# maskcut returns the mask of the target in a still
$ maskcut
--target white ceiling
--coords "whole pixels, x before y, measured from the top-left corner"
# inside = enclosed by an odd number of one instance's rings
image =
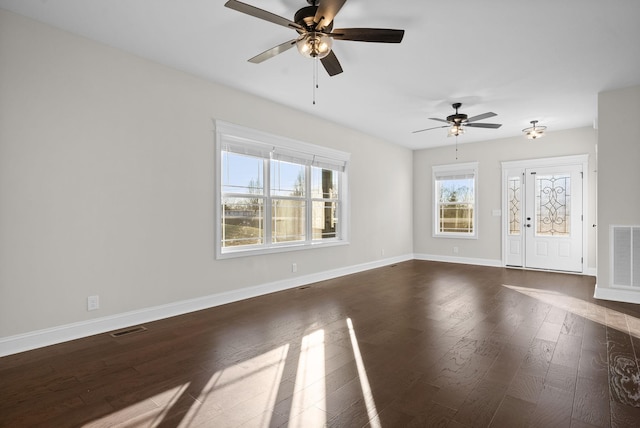
[[[348,0],[334,21],[335,28],[358,27],[406,29],[402,44],[388,44],[336,41],[333,46],[345,72],[330,78],[320,66],[319,86],[313,106],[313,60],[305,59],[292,49],[259,65],[246,62],[248,58],[295,37],[295,31],[225,8],[223,0],[0,0],[1,7],[175,68],[278,102],[413,149],[449,144],[445,128],[418,133],[411,132],[440,124],[427,118],[452,115],[452,102],[463,102],[461,112],[472,116],[492,110],[499,115],[483,121],[504,124],[499,130],[471,128],[458,140],[462,143],[516,136],[535,119],[552,131],[593,125],[597,115],[597,94],[601,91],[640,84],[640,0],[460,0],[454,1],[432,0]],[[307,4],[305,0],[242,0],[247,3],[293,20],[295,11]]]

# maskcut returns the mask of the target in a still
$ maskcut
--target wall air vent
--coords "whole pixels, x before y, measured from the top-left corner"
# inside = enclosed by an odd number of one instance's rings
[[[640,226],[611,226],[610,231],[610,242],[612,286],[625,287],[636,287],[640,290]]]

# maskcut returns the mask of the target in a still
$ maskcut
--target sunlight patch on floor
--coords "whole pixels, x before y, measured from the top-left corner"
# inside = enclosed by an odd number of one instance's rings
[[[190,381],[185,384],[172,388],[150,397],[150,401],[146,400],[141,401],[108,414],[102,418],[95,420],[82,426],[85,428],[112,426],[144,426],[146,427],[157,426],[164,420],[171,408],[175,405],[189,387]],[[159,406],[144,412],[140,411],[143,408],[156,405]],[[132,419],[131,415],[139,412],[140,415]]]
[[[324,330],[321,329],[305,336],[302,340],[294,389],[292,404],[290,411],[289,424],[291,428],[297,427],[304,428],[304,418],[295,418],[301,413],[307,410],[316,404],[324,409],[326,400],[325,367]],[[326,421],[326,417],[324,412],[317,412],[318,417],[325,419],[313,421],[321,427]]]
[[[201,419],[214,421],[217,417],[224,418],[234,414],[252,415],[257,417],[262,414],[268,414],[273,410],[278,393],[290,345],[285,345],[216,372],[202,390],[196,399],[196,403],[191,407],[180,426],[188,426],[194,421]],[[270,420],[264,420],[263,425],[268,426]]]
[[[557,292],[549,290],[543,290],[525,287],[503,284],[503,286],[510,289],[534,298],[538,300],[577,315],[629,334],[634,336],[640,339],[640,320],[634,317],[609,308],[605,307]]]
[[[366,408],[370,426],[373,428],[381,428],[381,424],[368,378],[359,347],[352,321],[349,317],[346,319],[349,330],[349,333],[354,354],[356,364]]]

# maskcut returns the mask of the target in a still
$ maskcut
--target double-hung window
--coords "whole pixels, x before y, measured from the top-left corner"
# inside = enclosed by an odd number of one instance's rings
[[[477,238],[477,194],[478,166],[477,162],[436,166],[432,166],[433,178],[433,192],[434,198],[433,202],[434,214],[433,234],[437,237],[470,238]]]
[[[217,169],[217,238],[217,258],[283,251],[320,246],[347,243],[347,173],[348,153],[296,141],[227,123],[216,121]]]

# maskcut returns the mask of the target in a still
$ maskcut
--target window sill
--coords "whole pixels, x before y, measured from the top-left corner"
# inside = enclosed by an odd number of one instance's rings
[[[460,239],[475,240],[479,239],[477,235],[469,235],[449,234],[433,234],[432,237],[435,238],[447,238]]]
[[[289,244],[274,245],[265,249],[264,247],[251,249],[228,250],[223,252],[218,248],[217,250],[216,259],[220,260],[227,259],[250,256],[254,256],[287,252],[306,250],[320,248],[349,245],[349,241],[341,240],[333,240],[328,242]]]

